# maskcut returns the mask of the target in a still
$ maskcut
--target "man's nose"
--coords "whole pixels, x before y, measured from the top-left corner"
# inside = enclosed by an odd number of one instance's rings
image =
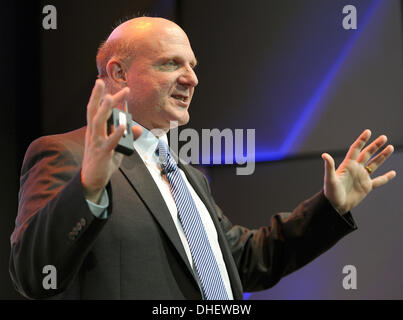
[[[198,79],[194,70],[189,66],[188,66],[180,77],[179,79],[179,83],[186,86],[191,87],[196,87],[198,84]]]

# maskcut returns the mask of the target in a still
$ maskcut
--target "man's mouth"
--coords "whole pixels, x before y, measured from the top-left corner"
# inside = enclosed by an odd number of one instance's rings
[[[173,98],[178,100],[182,102],[186,102],[188,101],[188,97],[187,96],[179,95],[171,95]]]

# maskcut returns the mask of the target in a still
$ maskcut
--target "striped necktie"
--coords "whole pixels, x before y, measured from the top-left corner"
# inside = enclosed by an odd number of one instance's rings
[[[203,296],[205,300],[228,300],[228,296],[220,273],[218,265],[208,239],[200,216],[190,192],[182,176],[176,163],[170,154],[166,143],[159,139],[157,151],[162,172],[167,177],[173,197],[177,207],[179,219],[183,228],[186,238],[188,242],[195,269],[198,275]]]

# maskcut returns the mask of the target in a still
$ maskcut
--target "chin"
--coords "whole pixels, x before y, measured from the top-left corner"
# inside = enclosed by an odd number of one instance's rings
[[[189,114],[187,114],[186,117],[185,117],[180,120],[178,120],[178,122],[179,126],[181,126],[187,124],[189,122],[190,118]]]
[[[186,110],[186,112],[179,115],[171,115],[171,117],[169,117],[171,123],[172,122],[177,122],[178,124],[178,126],[180,126],[184,125],[188,123],[190,119],[189,113]]]

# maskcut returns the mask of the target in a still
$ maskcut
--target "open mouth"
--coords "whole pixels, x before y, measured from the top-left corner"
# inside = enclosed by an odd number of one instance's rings
[[[180,95],[172,95],[173,98],[182,102],[186,102],[188,101],[188,97]]]

